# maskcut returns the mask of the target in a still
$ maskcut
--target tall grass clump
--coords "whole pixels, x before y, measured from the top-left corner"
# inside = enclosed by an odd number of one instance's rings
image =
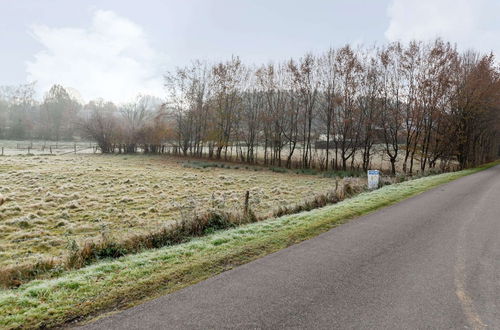
[[[192,161],[191,161],[183,164],[183,167],[188,168],[206,168],[215,167],[215,168],[219,167],[223,168],[224,166],[225,165],[213,162]]]
[[[328,178],[333,178],[340,177],[338,178],[358,177],[363,177],[367,175],[364,171],[354,170],[339,170],[337,171],[328,171],[323,173],[322,176]]]
[[[364,185],[355,185],[348,181],[344,181],[341,185],[337,179],[335,189],[322,194],[319,194],[310,199],[308,199],[300,203],[290,206],[283,206],[277,209],[273,214],[274,217],[278,217],[290,214],[293,214],[318,208],[331,204],[337,203],[345,199],[353,196],[366,190]]]
[[[115,241],[105,236],[98,240],[85,242],[81,247],[72,249],[66,261],[65,267],[71,269],[80,268],[91,263],[96,260],[107,258],[117,258],[129,254],[135,253],[147,249],[153,249],[183,243],[195,237],[199,237],[215,231],[227,229],[246,223],[255,222],[259,220],[250,209],[248,212],[240,213],[227,212],[219,210],[211,210],[203,213],[196,214],[191,218],[184,218],[180,221],[165,226],[159,230],[146,233],[136,234],[120,241]]]
[[[269,169],[273,172],[278,173],[286,173],[288,172],[287,169],[280,167],[272,167]]]
[[[60,260],[55,258],[46,258],[39,260],[35,263],[23,263],[15,265],[11,265],[1,268],[0,269],[0,287],[17,287],[25,282],[38,277],[43,274],[59,272],[62,270],[62,264]]]

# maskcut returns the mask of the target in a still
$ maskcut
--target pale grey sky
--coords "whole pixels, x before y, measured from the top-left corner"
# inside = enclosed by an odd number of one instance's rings
[[[456,43],[462,48],[475,48],[479,50],[500,52],[500,21],[495,17],[500,11],[500,1],[496,0],[301,0],[143,0],[139,1],[111,0],[0,0],[0,85],[15,84],[36,80],[40,95],[55,82],[79,90],[85,100],[101,97],[115,101],[124,101],[140,92],[163,96],[162,75],[166,70],[198,58],[213,60],[228,58],[233,54],[238,55],[247,63],[262,63],[300,56],[309,51],[320,52],[331,46],[341,46],[347,43],[381,44],[390,40],[429,39],[438,36]]]

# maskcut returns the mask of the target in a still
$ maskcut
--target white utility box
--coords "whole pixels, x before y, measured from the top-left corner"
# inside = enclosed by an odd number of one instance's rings
[[[380,172],[377,170],[368,170],[367,176],[368,178],[368,189],[377,189],[379,186]]]

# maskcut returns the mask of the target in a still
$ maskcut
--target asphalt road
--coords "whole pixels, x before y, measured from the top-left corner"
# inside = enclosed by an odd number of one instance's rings
[[[366,216],[361,217],[312,239],[234,269],[197,284],[87,325],[86,329],[212,329],[235,328],[286,329],[500,329],[500,166],[460,179]]]

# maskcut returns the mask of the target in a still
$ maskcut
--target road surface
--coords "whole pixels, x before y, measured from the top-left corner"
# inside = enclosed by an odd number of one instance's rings
[[[223,329],[227,328],[286,329],[500,329],[500,165],[488,170],[460,179],[376,212],[359,218],[314,238],[221,274],[198,284],[86,325],[86,329]]]

